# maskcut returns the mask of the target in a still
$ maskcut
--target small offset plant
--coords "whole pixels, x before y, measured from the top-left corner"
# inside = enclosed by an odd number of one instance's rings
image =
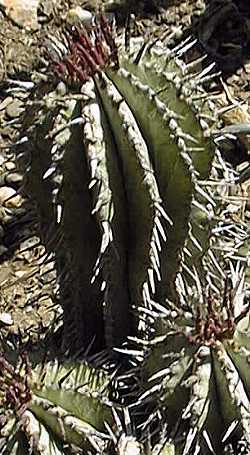
[[[185,65],[182,57],[194,43],[190,39],[171,50],[166,46],[171,36],[149,42],[131,39],[129,54],[118,47],[111,27],[102,16],[90,35],[82,29],[64,34],[60,42],[53,38],[48,79],[31,92],[23,124],[22,141],[25,145],[19,151],[19,161],[25,170],[25,191],[36,201],[40,237],[55,265],[63,315],[62,347],[69,356],[82,354],[84,361],[51,362],[31,368],[23,356],[18,373],[2,358],[0,390],[1,402],[2,449],[6,454],[27,453],[160,454],[193,454],[250,453],[249,312],[244,293],[244,269],[236,259],[222,260],[228,240],[225,225],[218,238],[216,226],[225,207],[221,183],[229,169],[216,150],[213,133],[219,129],[218,116],[212,99],[203,88],[203,83],[212,78],[213,65],[199,72],[200,59]],[[242,223],[243,243],[246,229]],[[94,360],[86,356],[86,352],[93,354]]]

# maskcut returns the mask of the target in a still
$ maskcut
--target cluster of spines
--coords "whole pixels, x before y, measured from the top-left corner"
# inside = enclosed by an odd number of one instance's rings
[[[89,200],[90,215],[95,215],[99,223],[96,248],[91,261],[90,273],[88,273],[89,282],[92,286],[97,281],[97,290],[101,290],[101,297],[97,304],[104,305],[104,314],[106,311],[106,325],[111,324],[106,333],[107,345],[113,345],[119,343],[120,339],[116,337],[116,328],[121,323],[116,319],[120,301],[115,302],[114,295],[119,295],[119,291],[115,294],[112,279],[117,277],[116,267],[119,262],[121,250],[120,240],[117,241],[117,233],[119,229],[115,224],[115,217],[119,203],[112,200],[116,197],[112,187],[120,165],[110,173],[110,165],[109,160],[115,156],[113,138],[114,134],[106,132],[113,129],[113,117],[103,120],[103,113],[109,111],[111,106],[116,120],[117,131],[125,132],[125,140],[129,150],[133,150],[137,160],[138,168],[138,176],[141,172],[141,179],[147,189],[147,202],[144,206],[150,218],[150,228],[147,232],[147,240],[144,244],[147,251],[147,258],[140,273],[140,279],[135,285],[136,305],[143,324],[138,325],[144,329],[149,325],[148,320],[155,322],[159,308],[153,299],[158,296],[165,304],[165,297],[172,293],[161,294],[158,283],[162,282],[162,288],[173,281],[178,266],[174,265],[172,268],[173,272],[170,278],[164,282],[165,272],[163,264],[170,260],[167,253],[169,238],[169,226],[173,225],[173,220],[165,200],[170,201],[162,190],[164,183],[160,183],[161,178],[165,179],[167,175],[161,175],[162,165],[156,166],[158,156],[151,154],[151,158],[147,160],[147,149],[143,147],[143,143],[151,150],[151,143],[157,143],[157,137],[142,139],[136,123],[141,127],[143,119],[133,102],[133,90],[137,97],[144,95],[145,106],[154,107],[152,111],[156,114],[161,126],[162,138],[166,138],[166,131],[170,143],[176,145],[178,150],[177,155],[180,167],[186,171],[189,180],[188,197],[182,196],[188,203],[183,222],[182,240],[186,237],[188,226],[187,220],[190,219],[188,237],[190,242],[199,252],[197,256],[204,253],[204,245],[196,239],[193,226],[199,219],[200,213],[192,212],[191,207],[193,206],[204,214],[206,221],[214,216],[213,209],[216,205],[211,197],[204,191],[199,179],[207,176],[209,172],[213,154],[208,150],[206,140],[201,147],[202,137],[197,138],[186,131],[185,117],[183,122],[183,115],[182,110],[184,103],[193,111],[195,120],[200,127],[200,133],[209,139],[210,131],[207,123],[215,120],[213,115],[201,113],[197,107],[206,99],[207,95],[199,88],[201,83],[212,77],[208,74],[212,67],[205,70],[191,81],[189,74],[177,76],[176,63],[182,71],[183,65],[172,59],[172,69],[168,72],[161,73],[160,69],[163,62],[159,65],[159,70],[152,61],[148,63],[145,56],[145,70],[143,74],[141,66],[142,61],[130,65],[125,59],[120,61],[121,69],[107,69],[104,74],[91,63],[93,76],[95,72],[94,81],[87,82],[83,88],[81,95],[76,95],[75,99],[82,102],[81,108],[76,108],[73,120],[71,116],[75,106],[67,112],[61,100],[53,106],[52,114],[47,112],[44,123],[48,122],[45,137],[53,141],[49,143],[49,152],[51,156],[41,174],[43,183],[49,180],[48,188],[51,195],[53,225],[57,226],[55,235],[57,239],[61,235],[61,239],[57,246],[53,245],[51,249],[61,250],[65,239],[67,245],[67,233],[64,238],[64,215],[65,211],[64,204],[67,193],[62,191],[67,185],[62,176],[67,170],[65,163],[65,149],[70,138],[72,130],[76,126],[79,132],[83,132],[77,143],[78,148],[82,143],[88,167],[87,175],[89,180],[85,186],[90,192],[91,196]],[[191,392],[191,398],[182,415],[182,419],[190,424],[191,428],[186,434],[186,440],[184,446],[184,454],[188,453],[194,446],[196,451],[200,449],[200,433],[205,441],[209,451],[213,450],[212,444],[207,431],[203,429],[203,424],[207,411],[207,395],[209,388],[208,380],[203,388],[203,380],[209,377],[210,366],[202,360],[210,350],[202,347],[196,352],[196,373],[189,384]],[[227,356],[226,361],[221,362],[221,369],[225,374],[227,385],[230,390],[231,397],[240,408],[240,416],[239,421],[243,422],[243,439],[248,442],[247,432],[249,425],[249,405],[245,396],[242,402],[241,386],[235,388],[234,376],[232,380],[232,367]],[[154,390],[146,391],[139,399],[139,404],[152,397],[155,392],[163,402],[165,393],[164,386],[171,377],[176,378],[176,364],[172,363],[168,372],[163,370],[150,377],[152,381],[166,375],[164,379],[164,384],[160,383],[155,385]],[[184,101],[183,105],[174,106],[169,108],[168,102],[161,99],[161,93],[167,92],[166,87],[157,92],[151,85],[154,75],[158,84],[160,77],[166,78],[162,86],[171,84],[179,100]],[[184,272],[178,274],[177,287],[182,288],[182,295],[187,288],[190,277],[200,293],[202,284],[198,282],[195,266],[190,270],[189,265],[182,264]],[[68,339],[72,336],[81,338],[82,333],[79,334],[79,319],[84,319],[84,309],[81,311],[80,305],[75,305],[76,310],[73,316],[67,315],[65,321],[68,332]],[[219,271],[220,277],[224,277],[224,273],[210,248],[208,254],[209,260],[206,261],[211,271],[214,264]],[[70,251],[68,259],[65,247],[66,260],[62,258],[63,266],[59,271],[63,275],[68,266],[74,265],[74,251]],[[234,432],[235,428],[232,423],[223,438],[223,443]],[[178,257],[184,243],[179,238],[176,242],[179,251],[175,255],[175,261]],[[59,419],[64,419],[65,415],[52,407],[52,413]],[[175,52],[180,55],[191,43],[187,43],[187,45],[172,52],[172,58]],[[112,142],[111,148],[112,152],[110,157],[105,149],[108,135],[109,146]],[[189,244],[182,250],[186,256],[193,257],[189,250]],[[127,313],[129,298],[125,297],[123,314]],[[177,311],[173,318],[175,320],[179,317],[183,317],[183,310]],[[161,49],[156,58],[162,61],[164,53]],[[75,69],[71,67],[71,76],[76,75],[80,77],[80,73],[74,73]],[[162,307],[162,313],[172,315],[166,308]],[[139,212],[144,207],[135,200]],[[60,135],[66,130],[66,136],[62,138],[62,143],[60,143]],[[116,87],[110,82],[112,79],[120,91],[117,96]],[[215,359],[221,361],[222,349]],[[194,340],[190,336],[187,343],[194,344]],[[146,136],[147,126],[141,128]],[[126,85],[132,87],[132,91],[126,90]],[[131,118],[131,110],[135,112],[134,119]],[[205,207],[206,202],[210,203],[212,208]],[[205,232],[205,242],[207,242],[209,235]],[[49,410],[51,408],[45,404],[43,409]],[[59,123],[59,127],[54,125],[54,119]],[[81,77],[83,82],[89,75]],[[141,78],[148,74],[148,81],[146,76],[145,81]],[[29,172],[33,173],[35,169],[29,168]],[[70,306],[70,297],[69,306],[65,307],[66,313]],[[125,102],[128,94],[131,98]],[[103,128],[105,132],[105,141],[103,135]],[[197,104],[192,102],[195,97]],[[126,162],[122,167],[129,166]],[[80,285],[81,279],[75,284]],[[89,41],[84,43],[89,47]],[[144,224],[140,219],[138,224]],[[185,308],[185,303],[183,298],[183,308]],[[176,226],[176,220],[174,220],[174,227]],[[106,110],[105,105],[110,105]],[[185,379],[186,385],[189,379]],[[202,408],[202,416],[199,415]],[[70,94],[69,98],[75,97]],[[122,159],[118,158],[119,164]],[[180,355],[179,361],[183,360]],[[69,322],[70,318],[75,320]],[[138,67],[138,74],[135,73]],[[161,399],[161,392],[164,397]],[[143,350],[140,355],[144,355]],[[245,353],[241,355],[245,358]],[[52,100],[54,95],[52,91]],[[69,121],[66,120],[69,115]],[[205,161],[202,160],[205,155]],[[144,337],[144,346],[146,341]]]
[[[91,78],[95,73],[100,73],[105,66],[109,65],[118,66],[118,51],[114,36],[114,32],[111,25],[102,14],[90,33],[88,33],[84,28],[78,29],[74,26],[70,34],[66,31],[61,35],[59,41],[54,37],[50,37],[49,48],[50,48],[49,59],[52,64],[52,72],[57,72],[61,78],[66,78],[70,77],[72,82],[80,80],[84,83]]]
[[[132,242],[128,245],[129,257],[128,261],[129,279],[129,287],[132,301],[135,306],[142,304],[146,307],[150,304],[150,294],[155,295],[155,279],[161,281],[159,254],[161,250],[160,235],[165,243],[166,237],[161,219],[165,218],[170,224],[171,221],[164,210],[162,204],[153,170],[148,153],[147,147],[129,107],[114,85],[103,75],[98,89],[101,93],[101,98],[109,115],[109,121],[112,122],[112,118],[117,118],[114,128],[118,154],[122,163],[125,189],[129,203],[128,208],[128,223],[131,229],[138,233],[136,237],[136,243]],[[144,214],[144,218],[136,216],[140,212]],[[144,261],[146,270],[141,267]]]
[[[111,407],[109,400],[109,389],[112,375],[108,376],[104,371],[95,369],[83,362],[77,364],[50,362],[29,370],[29,378],[26,371],[24,378],[25,382],[25,391],[23,387],[24,382],[21,376],[16,374],[12,366],[4,359],[4,369],[0,388],[7,387],[10,382],[15,383],[15,390],[20,389],[23,396],[27,389],[28,393],[21,407],[16,408],[16,403],[11,415],[6,411],[1,416],[1,436],[6,439],[5,448],[11,452],[14,445],[21,447],[24,443],[30,450],[34,450],[38,453],[55,454],[64,453],[68,445],[73,445],[81,449],[91,450],[98,453],[108,446],[110,438],[106,432],[104,422],[111,423],[112,418]],[[3,407],[9,408],[11,404],[2,403]],[[5,414],[9,418],[4,420]]]
[[[161,177],[162,169],[167,168],[167,163],[171,162],[167,153],[171,154],[170,150],[171,146],[171,139],[173,142],[172,149],[176,143],[178,148],[179,160],[183,159],[184,162],[183,167],[188,166],[186,172],[190,173],[192,190],[189,194],[189,201],[192,193],[192,203],[196,208],[196,212],[192,209],[191,216],[191,221],[189,231],[189,239],[193,245],[192,252],[193,253],[194,248],[199,251],[194,254],[198,256],[202,254],[203,247],[195,237],[196,231],[193,235],[192,223],[199,226],[199,217],[202,219],[201,212],[208,222],[211,218],[211,212],[209,213],[205,206],[208,203],[215,205],[213,200],[199,184],[199,179],[201,175],[204,177],[208,175],[211,165],[213,155],[211,145],[209,142],[210,131],[207,123],[201,119],[199,103],[194,103],[190,105],[183,94],[188,84],[185,80],[185,75],[183,75],[184,82],[181,84],[181,77],[177,76],[176,63],[168,74],[157,69],[155,65],[151,62],[149,68],[146,59],[145,70],[142,69],[144,63],[142,57],[142,61],[138,66],[133,64],[130,60],[123,60],[121,66],[125,66],[126,70],[122,68],[118,71],[114,77],[114,81],[127,98],[129,90],[125,90],[124,78],[135,86],[138,92],[134,96],[139,96],[139,91],[141,91],[147,100],[145,100],[145,107],[150,100],[151,107],[153,103],[155,108],[164,124],[162,131],[162,146],[168,129],[170,141],[169,147],[166,146],[166,155],[159,165],[156,164],[155,171],[156,178],[160,187],[164,208],[171,215],[171,208],[165,206],[171,201],[167,194],[164,194],[164,184],[161,184]],[[194,125],[196,121],[198,126],[196,132],[198,139],[184,132],[187,126],[185,123],[189,117]],[[174,259],[167,254],[168,260],[162,261],[163,267],[163,271],[162,276],[166,275],[166,270],[164,270],[164,264],[171,264],[172,268],[177,268],[177,265],[173,265]],[[146,127],[146,123],[143,125],[144,119],[140,119],[141,112],[135,108],[137,121],[143,126],[147,137],[148,132]],[[187,229],[189,215],[186,209],[186,218],[183,222]],[[183,199],[188,205],[188,198],[186,194],[183,194]],[[178,235],[173,227],[175,242]],[[182,231],[182,243],[187,234],[187,230],[184,235]],[[155,83],[159,91],[154,92],[153,88]],[[199,147],[192,146],[192,142],[199,143]],[[170,171],[168,171],[168,179],[165,181],[171,180]],[[206,241],[208,238],[208,231],[204,236]],[[158,60],[162,57],[162,53],[157,55]],[[170,235],[169,243],[172,243],[173,239]],[[196,86],[189,91],[195,92]],[[151,137],[148,142],[154,143]],[[183,251],[188,253],[187,246]],[[172,110],[167,107],[169,102]],[[122,81],[118,83],[119,75]],[[127,100],[132,105],[131,98]],[[153,161],[157,163],[158,156]],[[162,288],[167,288],[163,282]],[[171,277],[174,281],[174,272]],[[180,200],[179,208],[183,202]],[[180,127],[184,124],[184,130]],[[207,139],[203,140],[202,135]],[[147,112],[151,112],[149,107]],[[197,211],[199,216],[195,216]],[[176,228],[178,223],[174,223]],[[170,276],[167,281],[171,281]],[[200,141],[203,141],[202,147]],[[165,82],[161,81],[165,78]],[[179,165],[181,169],[181,161]],[[191,146],[188,146],[189,141]],[[165,249],[167,249],[167,243]]]
[[[189,73],[190,64],[193,69],[202,62],[198,59],[186,66],[181,60],[175,59],[174,64],[179,66],[183,75],[182,77],[173,72],[161,72],[165,57],[160,47],[156,54],[155,62],[146,62],[145,67],[150,70],[154,69],[160,79],[166,78],[166,94],[171,107],[171,96],[174,101],[174,92],[179,93],[180,100],[185,100],[184,104],[191,109],[190,115],[180,115],[176,122],[184,126],[187,118],[195,124],[201,126],[202,138],[198,134],[193,139],[199,137],[197,145],[186,146],[185,155],[194,171],[192,177],[194,186],[188,236],[182,251],[182,272],[178,274],[178,286],[188,289],[190,283],[195,284],[195,276],[205,267],[209,280],[209,286],[219,292],[215,269],[219,274],[220,278],[226,278],[222,268],[218,261],[218,241],[210,244],[209,237],[219,229],[217,216],[223,205],[227,203],[228,197],[223,195],[221,191],[228,192],[230,181],[234,183],[234,173],[228,164],[223,161],[217,149],[213,161],[207,150],[209,137],[213,136],[214,125],[219,121],[220,112],[214,105],[213,96],[204,92],[201,84],[219,75],[212,72],[214,65],[212,64],[197,74]],[[239,245],[246,242],[246,230],[243,223],[239,223],[240,225],[237,231],[237,240],[232,246],[232,240],[225,235],[220,243],[221,253],[221,259],[225,250],[228,257],[239,259]],[[181,114],[180,108],[184,110],[181,101],[176,107],[176,112]],[[226,219],[224,234],[230,229],[230,224]],[[182,52],[182,48],[178,48],[172,52],[177,56]],[[200,260],[206,251],[208,251],[205,264]],[[217,172],[224,176],[218,180]],[[192,41],[186,46],[193,46]],[[212,174],[207,180],[210,170]],[[215,249],[213,247],[213,243],[217,243]],[[232,110],[232,105],[226,108]],[[242,262],[247,258],[241,257]],[[188,155],[192,158],[192,165]],[[154,47],[151,54],[154,55]],[[146,79],[148,77],[145,70]],[[224,184],[224,190],[221,189]]]
[[[192,247],[190,252],[187,244],[182,253],[190,257],[196,248],[196,257],[202,254],[203,246],[195,237],[196,233],[193,226],[200,223],[196,213],[202,211],[208,220],[205,202],[212,200],[199,184],[199,177],[208,175],[212,162],[211,140],[207,123],[202,117],[199,106],[204,100],[191,104],[191,95],[204,96],[203,92],[197,89],[198,84],[211,68],[190,84],[190,78],[177,59],[183,48],[177,48],[164,60],[165,47],[160,47],[158,53],[146,46],[143,52],[135,57],[135,63],[121,56],[119,64],[92,72],[92,79],[87,82],[75,74],[84,83],[80,93],[64,93],[62,97],[53,91],[45,97],[44,112],[37,122],[45,124],[38,128],[31,126],[30,144],[32,148],[36,145],[40,127],[48,144],[46,152],[47,165],[39,153],[33,152],[33,166],[28,170],[32,188],[45,221],[45,231],[51,224],[53,235],[58,241],[54,245],[60,270],[64,307],[66,332],[65,347],[70,339],[79,339],[76,344],[81,345],[81,336],[97,319],[101,327],[104,312],[106,341],[109,346],[120,344],[131,331],[141,329],[145,331],[150,319],[137,310],[141,307],[151,309],[153,300],[164,301],[166,297],[175,297],[175,280],[180,261],[180,254],[188,234]],[[82,242],[89,243],[88,227],[93,226],[95,217],[98,223],[92,234],[96,246],[87,255],[89,264],[79,257],[76,238],[80,243],[80,225],[82,225]],[[87,296],[85,306],[81,281],[85,283],[86,291],[97,302],[90,318],[90,323],[83,324],[84,313],[90,313]],[[71,216],[77,209],[77,205],[90,208],[87,219],[80,221],[80,215]],[[142,320],[130,325],[131,310],[135,311]],[[65,272],[70,276],[74,289],[67,291]],[[50,194],[47,209],[45,200],[40,202],[43,189]],[[78,31],[74,39],[74,46],[68,44],[72,54],[81,35]],[[86,190],[90,193],[82,204],[79,194]],[[77,65],[82,65],[79,45],[76,54]],[[79,222],[78,234],[73,234],[74,225],[73,218]],[[39,189],[34,177],[40,164]],[[75,166],[69,155],[76,156],[78,146],[80,151]],[[86,168],[82,184],[76,175]],[[84,34],[86,50],[90,52],[90,43]],[[114,42],[110,43],[106,36],[106,44],[114,51]],[[86,336],[88,343],[92,342],[91,336]],[[207,231],[204,236],[206,242],[209,235]],[[68,311],[72,304],[76,310]],[[191,209],[192,204],[196,205],[196,211]],[[194,43],[186,43],[185,48]],[[189,131],[194,127],[194,135]],[[145,116],[142,108],[148,111]]]
[[[186,305],[193,313],[179,309],[172,313],[159,305],[154,305],[154,318],[163,319],[166,335],[156,337],[149,342],[142,340],[134,340],[137,346],[141,346],[140,356],[145,358],[138,371],[143,391],[131,408],[139,405],[139,409],[152,406],[150,415],[144,423],[144,427],[151,431],[165,421],[168,426],[168,437],[176,442],[176,447],[181,447],[181,453],[220,453],[231,444],[237,452],[242,446],[243,453],[247,453],[249,429],[249,376],[247,372],[249,368],[249,349],[247,341],[244,345],[244,339],[237,338],[239,320],[248,318],[246,308],[238,315],[238,293],[235,287],[233,294],[225,291],[223,302],[219,302],[215,292],[211,292],[202,302],[202,313],[208,313],[204,320],[195,308],[195,294],[186,297]],[[218,331],[210,330],[212,325],[217,327]],[[224,280],[220,276],[221,288]],[[132,346],[130,356],[134,356]],[[197,295],[201,295],[200,288]]]

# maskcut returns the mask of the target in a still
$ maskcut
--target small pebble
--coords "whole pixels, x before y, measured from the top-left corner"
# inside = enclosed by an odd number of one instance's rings
[[[57,86],[56,89],[56,93],[57,91],[58,95],[62,96],[66,95],[67,91],[67,88],[64,82],[60,81]]]
[[[24,250],[26,250],[32,248],[38,244],[39,242],[39,238],[35,236],[29,238],[28,239],[21,242],[19,248],[21,252]]]
[[[2,265],[1,264],[0,271],[0,285],[2,286],[10,277],[12,272],[10,268],[10,267]]]
[[[34,311],[34,309],[32,308],[33,307],[29,305],[28,307],[27,305],[25,311],[26,309],[26,313],[30,313]]]
[[[8,247],[7,249],[4,245],[0,245],[0,257],[7,253],[8,251]]]
[[[93,16],[91,12],[78,6],[74,7],[76,8],[71,8],[68,12],[66,18],[67,23],[71,25],[75,25],[80,24],[85,26],[86,27],[91,27],[93,22]]]
[[[0,220],[3,225],[5,225],[12,221],[13,221],[13,215],[10,209],[3,207],[0,203]]]
[[[22,199],[20,195],[18,195],[14,189],[10,187],[4,186],[0,188],[0,203],[3,205],[8,208],[16,208],[20,206],[22,202]]]
[[[9,96],[7,96],[0,104],[0,111],[4,110],[4,108],[5,110],[7,106],[13,102],[13,98]]]
[[[15,169],[16,169],[16,167],[15,163],[11,161],[7,161],[5,164],[5,166],[6,170],[11,171]]]
[[[18,278],[22,278],[25,274],[27,272],[19,270],[15,272],[15,276]]]
[[[14,101],[7,106],[6,111],[7,116],[11,118],[15,118],[19,116],[23,110],[23,103],[21,100],[15,99]]]
[[[23,179],[22,175],[16,172],[15,172],[8,174],[5,179],[5,180],[8,185],[16,187],[21,185]]]
[[[14,322],[10,314],[8,313],[2,312],[4,313],[0,313],[0,323],[5,324],[3,325],[7,325],[9,326],[14,324]]]

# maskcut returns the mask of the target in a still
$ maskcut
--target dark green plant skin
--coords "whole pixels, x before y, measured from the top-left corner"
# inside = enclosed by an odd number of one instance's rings
[[[31,171],[26,173],[25,191],[29,194],[36,194],[41,237],[47,248],[48,252],[56,252],[56,261],[59,272],[59,276],[64,313],[64,327],[67,327],[64,334],[64,348],[77,351],[82,346],[81,341],[77,342],[77,337],[85,338],[86,347],[94,341],[95,352],[99,352],[103,346],[103,326],[101,309],[102,299],[100,292],[100,279],[97,279],[95,284],[90,283],[101,240],[99,229],[91,214],[91,202],[88,187],[89,180],[86,160],[83,154],[77,153],[82,144],[82,131],[77,128],[66,130],[67,138],[66,146],[62,153],[64,160],[59,172],[64,175],[61,191],[58,199],[67,192],[64,199],[64,233],[56,222],[53,190],[57,191],[58,183],[61,179],[59,174],[56,182],[42,178],[48,168],[46,164],[53,165],[53,157],[50,152],[55,142],[49,135],[52,129],[57,127],[55,120],[57,115],[65,110],[62,100],[51,105],[51,100],[48,100],[48,106],[44,106],[44,94],[42,89],[35,98],[37,120],[45,118],[41,128],[33,125],[25,125],[31,133],[31,139],[28,148],[31,157],[30,166]],[[72,120],[79,115],[79,103],[72,111]],[[78,313],[73,312],[74,301],[79,302]],[[27,116],[29,122],[35,110],[31,107]],[[79,170],[85,177],[82,182],[78,180]],[[64,141],[63,131],[57,142]],[[72,269],[77,270],[76,274],[72,277]],[[78,209],[80,199],[82,210]],[[77,324],[78,328],[77,334],[75,330]],[[66,168],[68,173],[63,173]],[[70,288],[67,282],[71,283]]]
[[[20,445],[24,435],[30,445],[32,427],[40,436],[34,447],[34,453],[43,453],[42,439],[53,441],[47,455],[67,453],[64,442],[91,453],[144,454],[221,454],[228,442],[237,450],[239,440],[247,446],[249,442],[249,386],[248,371],[249,345],[244,310],[239,320],[238,304],[226,289],[220,302],[214,289],[223,290],[225,278],[224,263],[217,262],[210,237],[221,207],[220,186],[206,187],[204,181],[216,183],[215,146],[211,130],[217,126],[217,117],[212,103],[202,89],[202,81],[210,76],[200,74],[190,75],[178,57],[180,50],[169,52],[164,43],[140,47],[136,43],[130,58],[121,51],[117,62],[117,51],[107,23],[101,19],[106,46],[101,52],[95,41],[92,50],[87,39],[84,45],[89,53],[88,70],[92,77],[85,81],[86,66],[78,67],[82,51],[71,43],[71,54],[55,65],[56,69],[62,68],[66,82],[63,93],[54,78],[38,85],[30,97],[21,135],[28,137],[28,144],[18,152],[30,154],[25,176],[24,190],[36,201],[41,239],[55,264],[60,288],[60,302],[63,309],[63,349],[67,354],[84,356],[106,350],[114,375],[124,374],[117,383],[109,375],[82,364],[47,366],[47,371],[35,372],[28,383],[32,395],[19,419],[23,423]],[[19,436],[14,427],[4,435],[12,446]],[[107,46],[110,50],[106,63],[100,64]],[[204,295],[209,286],[212,290],[205,300]],[[25,427],[22,418],[26,416],[28,422]],[[237,425],[227,433],[236,420]],[[237,325],[243,322],[243,331]],[[136,437],[131,429],[134,424]]]
[[[197,342],[191,343],[187,336],[178,333],[167,336],[165,340],[148,352],[145,362],[141,369],[143,388],[153,390],[144,392],[141,400],[153,404],[156,398],[155,406],[162,411],[160,417],[168,422],[170,434],[176,441],[180,441],[177,445],[181,453],[194,453],[200,445],[202,454],[209,454],[212,446],[216,454],[223,453],[226,444],[232,443],[236,447],[240,438],[248,447],[249,441],[247,420],[249,415],[249,382],[243,372],[245,362],[249,364],[245,356],[244,350],[229,340],[218,341],[210,346],[205,342]],[[240,422],[237,426],[225,440],[226,432],[236,421]]]
[[[198,76],[191,82],[177,58],[164,58],[165,49],[156,50],[149,46],[136,64],[121,53],[118,67],[113,41],[109,38],[115,58],[113,66],[95,76],[81,87],[75,83],[73,90],[69,83],[63,96],[53,85],[42,84],[31,97],[22,134],[28,136],[31,161],[26,176],[26,191],[36,200],[40,222],[41,236],[47,247],[47,251],[55,254],[61,290],[61,300],[64,311],[64,328],[63,343],[64,349],[76,352],[92,345],[93,352],[119,345],[131,334],[137,334],[147,331],[148,321],[139,319],[137,308],[150,306],[150,298],[155,299],[165,305],[166,298],[179,302],[174,283],[181,261],[181,251],[190,233],[198,236],[201,246],[197,247],[192,240],[190,245],[193,261],[199,262],[203,248],[208,245],[209,229],[206,212],[201,210],[206,201],[199,191],[198,176],[204,179],[209,175],[212,163],[214,146],[208,125],[203,118],[213,114],[204,102]],[[198,202],[201,209],[192,207],[194,202]],[[201,225],[200,220],[207,225],[205,231]]]
[[[0,387],[1,405],[0,437],[6,437],[5,455],[15,453],[15,448],[21,453],[31,453],[40,454],[45,453],[49,455],[64,454],[68,453],[65,442],[81,449],[88,450],[105,447],[108,443],[109,439],[108,435],[104,433],[105,429],[104,422],[112,424],[112,413],[108,401],[110,378],[102,369],[97,370],[83,362],[64,362],[63,365],[56,361],[39,365],[31,370],[25,358],[16,370],[5,360],[1,358],[2,375]]]

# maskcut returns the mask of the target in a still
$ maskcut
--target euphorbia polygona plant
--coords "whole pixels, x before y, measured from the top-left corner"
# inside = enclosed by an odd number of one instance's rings
[[[36,201],[40,236],[56,267],[63,313],[63,347],[69,353],[107,351],[113,369],[122,368],[122,380],[98,383],[96,395],[91,388],[92,379],[97,381],[100,374],[92,369],[90,386],[78,371],[89,371],[87,365],[58,366],[58,373],[66,367],[69,377],[74,376],[74,394],[84,391],[70,402],[62,380],[53,379],[54,367],[47,364],[47,386],[39,375],[39,388],[32,379],[28,382],[31,396],[22,410],[44,426],[52,445],[47,445],[49,453],[75,446],[94,453],[157,453],[221,453],[230,442],[232,450],[248,450],[249,410],[249,391],[247,327],[247,308],[241,303],[239,309],[234,268],[222,260],[224,246],[228,239],[218,239],[215,228],[222,206],[225,211],[220,182],[228,168],[217,154],[212,132],[219,128],[218,119],[212,99],[202,88],[202,83],[211,79],[212,65],[199,72],[200,59],[185,65],[181,57],[194,44],[191,39],[169,51],[167,45],[169,37],[146,43],[131,39],[129,55],[117,46],[111,25],[102,17],[90,34],[81,29],[64,34],[61,42],[54,40],[50,56],[49,77],[31,93],[23,124],[21,157],[26,156],[25,191]],[[65,420],[68,411],[80,425],[92,425],[93,439],[79,437]],[[117,415],[122,410],[136,428],[121,440],[114,428],[121,430],[122,425]],[[31,444],[29,433],[22,420],[17,429],[24,432],[27,445]],[[87,393],[91,419],[84,412]],[[8,439],[13,438],[14,425],[8,433]],[[148,417],[143,422],[139,416],[141,412]],[[235,290],[228,287],[232,277]],[[7,379],[13,374],[5,367]],[[33,452],[41,450],[37,441]],[[137,379],[132,387],[130,380],[133,376]],[[92,390],[82,389],[83,383]]]

